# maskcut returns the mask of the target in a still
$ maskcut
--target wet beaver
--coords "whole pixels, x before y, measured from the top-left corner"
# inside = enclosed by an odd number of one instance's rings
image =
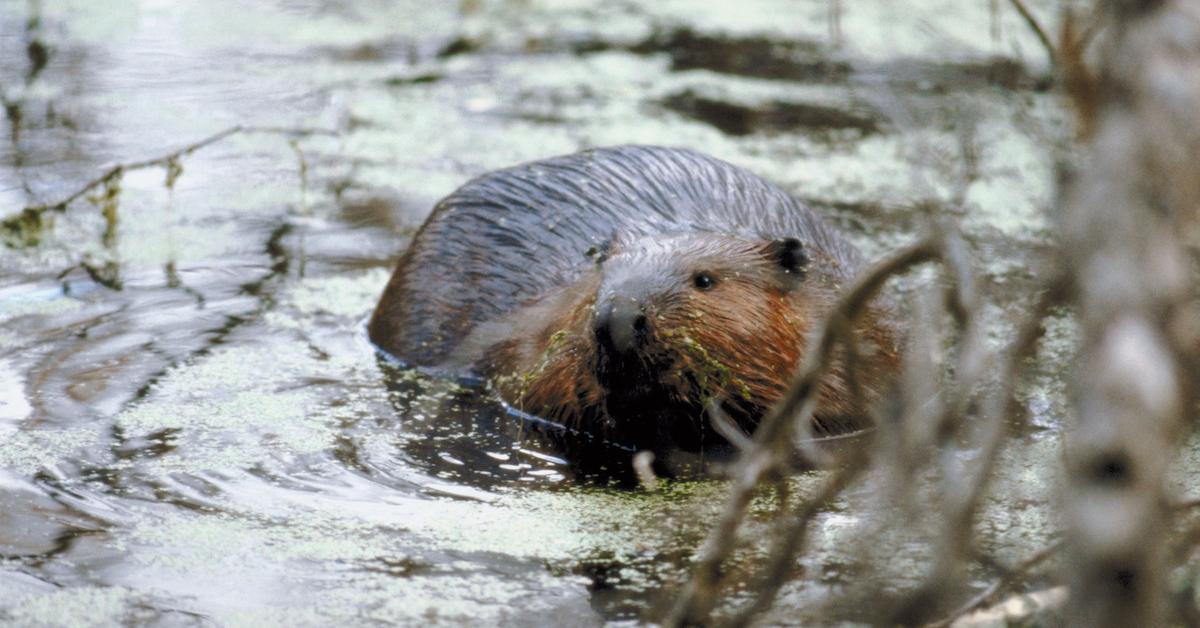
[[[803,353],[812,322],[830,307],[840,287],[863,265],[860,253],[802,203],[774,185],[740,168],[693,151],[643,146],[626,146],[588,151],[493,171],[469,182],[437,204],[400,261],[369,323],[369,337],[380,347],[408,364],[479,373],[488,378],[502,399],[520,410],[642,449],[697,448],[718,441],[704,413],[714,401],[747,432],[781,396]],[[846,367],[835,364],[820,392],[814,420],[817,433],[832,433],[858,424],[865,403],[874,400],[897,362],[896,332],[886,307],[876,304],[858,323],[861,342],[854,376],[862,394],[853,396]]]

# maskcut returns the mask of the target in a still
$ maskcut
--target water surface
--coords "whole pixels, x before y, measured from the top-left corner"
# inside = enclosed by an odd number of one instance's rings
[[[748,167],[811,201],[873,257],[913,238],[928,206],[960,218],[985,278],[998,345],[1032,284],[1032,266],[1048,242],[1051,159],[1047,141],[1064,133],[1057,101],[1045,90],[1044,55],[1014,15],[990,16],[987,3],[936,2],[903,9],[886,0],[844,6],[838,40],[831,34],[827,2],[487,2],[332,0],[37,2],[0,4],[0,88],[9,122],[0,149],[0,216],[65,198],[113,165],[157,157],[237,124],[273,130],[234,135],[178,160],[179,172],[157,167],[127,172],[115,191],[118,221],[107,239],[99,201],[78,200],[39,230],[13,235],[0,256],[0,621],[16,625],[596,624],[636,620],[678,581],[718,510],[725,488],[719,480],[675,480],[657,494],[575,482],[559,461],[514,436],[512,419],[478,391],[390,367],[375,355],[362,329],[397,255],[436,200],[481,171],[593,146],[637,142],[691,147]],[[1070,352],[1071,325],[1052,327],[1045,366],[1026,395],[1036,432],[1014,436],[981,528],[987,550],[1004,559],[1032,553],[1051,535],[1063,364]],[[773,619],[862,618],[853,606],[820,605],[858,578],[848,558],[870,482],[821,516],[803,565],[813,577],[786,589]],[[899,588],[917,581],[930,550],[921,538],[885,538],[880,546],[900,547],[885,575]],[[742,584],[768,548],[751,542],[731,568]],[[760,540],[767,524],[765,504],[747,535]],[[792,481],[802,493],[820,477],[811,472]],[[1055,2],[1030,3],[1050,16]]]

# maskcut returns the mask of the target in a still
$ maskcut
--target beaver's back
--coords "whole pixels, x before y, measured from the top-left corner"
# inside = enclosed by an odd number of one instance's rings
[[[621,238],[686,233],[725,233],[765,239],[798,237],[823,270],[835,276],[849,276],[862,264],[858,252],[803,204],[770,182],[728,163],[692,151],[648,146],[626,146],[591,150],[494,171],[472,180],[439,202],[402,257],[370,322],[370,337],[378,346],[412,365],[441,364],[477,324],[499,318],[535,298],[572,281],[596,262],[588,252],[600,250],[618,234]]]

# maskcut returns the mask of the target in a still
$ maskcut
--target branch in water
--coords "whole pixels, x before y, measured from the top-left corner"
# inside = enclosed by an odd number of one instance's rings
[[[179,159],[237,134],[260,134],[281,135],[297,138],[317,135],[328,136],[338,136],[336,131],[322,129],[235,125],[171,152],[157,157],[115,165],[59,201],[28,206],[3,220],[2,225],[7,230],[21,232],[40,225],[42,215],[50,211],[63,212],[74,202],[97,188],[108,185],[129,171],[158,167],[168,169],[168,184],[173,185],[179,166]]]

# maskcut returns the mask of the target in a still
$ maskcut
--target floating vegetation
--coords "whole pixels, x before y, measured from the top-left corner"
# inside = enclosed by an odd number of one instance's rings
[[[113,248],[116,244],[119,219],[118,211],[119,205],[119,197],[121,190],[121,182],[124,172],[119,166],[104,180],[100,193],[88,196],[88,200],[99,209],[104,220],[105,228],[102,238],[102,242],[105,248]]]
[[[173,192],[177,181],[183,172],[183,167],[179,157],[170,157],[166,163],[166,173],[164,185],[168,190]]]

